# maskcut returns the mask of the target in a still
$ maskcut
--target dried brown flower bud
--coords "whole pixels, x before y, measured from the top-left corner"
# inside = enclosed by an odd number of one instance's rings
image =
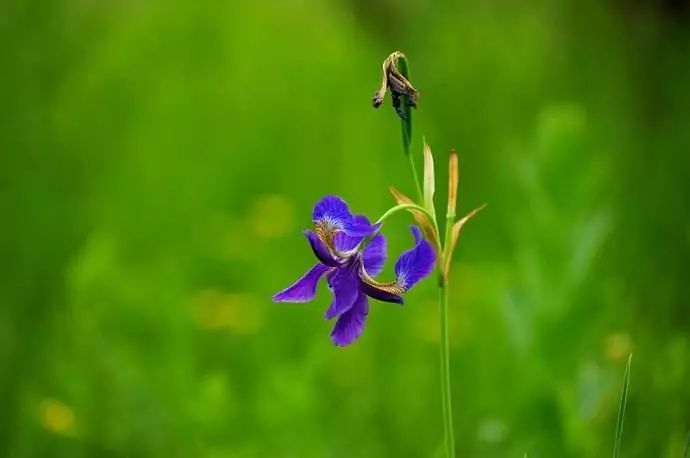
[[[392,98],[392,104],[398,115],[403,120],[407,118],[407,107],[412,107],[416,109],[419,97],[419,93],[410,82],[400,69],[398,63],[399,59],[406,59],[405,55],[399,51],[395,51],[386,58],[382,65],[383,76],[381,85],[374,95],[372,100],[372,104],[376,109],[383,103],[386,91],[390,90]]]

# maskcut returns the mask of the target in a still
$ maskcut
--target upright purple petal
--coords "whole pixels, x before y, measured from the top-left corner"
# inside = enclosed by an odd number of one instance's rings
[[[315,204],[313,211],[312,218],[313,222],[323,222],[332,227],[344,228],[345,224],[349,224],[353,218],[350,212],[347,204],[344,200],[337,196],[330,195],[323,198]]]
[[[404,290],[408,290],[419,281],[430,274],[433,270],[436,256],[432,245],[422,237],[421,231],[418,227],[413,225],[411,229],[415,239],[415,246],[411,249],[403,253],[398,259],[395,265],[395,271],[398,283]]]
[[[331,338],[334,344],[338,346],[345,346],[350,344],[356,340],[361,334],[363,330],[369,307],[367,298],[365,294],[359,293],[355,301],[350,309],[339,317],[331,333]]]
[[[365,216],[361,215],[355,215],[349,222],[344,225],[344,230],[348,235],[356,237],[363,237],[371,234],[375,232],[381,225],[381,223],[371,224],[369,220]]]
[[[375,232],[380,226],[380,224],[372,225],[367,217],[363,215],[354,215],[351,221],[343,227],[342,232],[335,233],[334,242],[335,246],[338,251],[345,252],[353,249],[367,236]]]
[[[381,272],[384,266],[387,254],[387,245],[385,237],[380,233],[378,233],[365,248],[362,255],[362,261],[365,269],[370,276],[376,276]]]
[[[366,235],[351,235],[343,230],[342,232],[337,232],[334,237],[334,244],[336,249],[341,252],[346,252],[355,248],[363,239]],[[358,215],[353,218],[364,218],[368,225],[368,220],[364,217]]]
[[[355,301],[359,293],[359,278],[357,274],[357,263],[354,258],[346,264],[336,269],[328,278],[329,284],[333,290],[334,300],[333,307],[336,315],[340,315],[350,309]]]
[[[304,231],[304,233],[307,238],[316,257],[324,264],[328,266],[333,267],[338,266],[339,264],[338,260],[334,258],[332,254],[318,236],[312,231]]]
[[[315,204],[312,215],[312,219],[314,223],[320,223],[331,229],[338,229],[343,231],[348,235],[354,237],[363,237],[372,233],[381,225],[372,225],[367,218],[361,215],[353,216],[346,202],[338,196],[331,195],[323,198]]]
[[[272,297],[275,302],[307,302],[313,299],[315,295],[318,283],[322,275],[330,269],[328,266],[319,263],[314,266],[305,274],[292,285],[276,294]]]

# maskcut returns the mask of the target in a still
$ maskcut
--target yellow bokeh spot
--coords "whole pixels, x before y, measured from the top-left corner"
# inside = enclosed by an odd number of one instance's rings
[[[75,422],[75,415],[73,409],[69,406],[55,399],[44,399],[39,406],[39,412],[41,425],[47,430],[57,434],[68,435],[72,435]]]
[[[628,357],[628,356],[632,351],[633,344],[629,334],[622,332],[616,332],[618,333],[613,333],[607,336],[605,344],[605,353],[608,359],[613,360],[622,360]]]
[[[198,323],[201,328],[211,330],[227,329],[239,334],[252,334],[262,325],[263,319],[261,311],[257,302],[251,294],[240,294],[226,293],[216,290],[210,289],[202,291],[195,297],[194,301]]]
[[[248,220],[249,226],[256,235],[265,238],[278,238],[287,235],[292,231],[294,224],[294,206],[289,200],[280,195],[264,195],[259,197],[254,202]]]

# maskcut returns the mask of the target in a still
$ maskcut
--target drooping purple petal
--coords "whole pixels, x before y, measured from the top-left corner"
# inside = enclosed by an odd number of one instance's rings
[[[397,283],[406,291],[419,281],[430,274],[433,270],[436,256],[433,248],[431,244],[423,238],[420,229],[412,224],[411,229],[415,239],[415,246],[411,249],[403,253],[398,259],[395,265],[395,271],[397,279]]]
[[[349,210],[347,203],[344,200],[337,196],[330,195],[324,197],[316,203],[313,210],[312,219],[315,222],[322,222],[330,226],[343,229],[345,225],[350,223],[353,217]]]
[[[314,266],[293,284],[287,288],[275,294],[272,299],[276,302],[307,302],[313,299],[317,288],[318,282],[323,274],[327,272],[330,268],[323,264],[319,263]]]
[[[371,276],[376,276],[381,272],[384,266],[387,254],[387,245],[385,237],[380,233],[378,233],[365,248],[362,255],[362,261],[367,273]]]
[[[356,340],[361,334],[363,330],[369,307],[367,298],[365,294],[359,293],[350,309],[339,317],[331,333],[331,338],[334,344],[338,346],[345,346],[350,344]]]
[[[370,297],[381,301],[402,304],[404,303],[403,298],[399,295],[394,293],[367,283],[361,281],[360,285],[360,289]]]
[[[333,294],[333,299],[330,305],[325,314],[325,319],[329,320],[336,316],[337,316],[335,294]],[[332,278],[337,274],[337,269],[333,269],[333,270],[329,272],[326,276],[329,290],[333,293],[333,283]]]
[[[325,319],[330,320],[335,317],[337,316],[336,303],[335,298],[327,310],[325,314]]]
[[[324,264],[331,267],[339,266],[338,260],[334,258],[328,249],[317,235],[312,231],[307,230],[303,232],[307,238],[316,257]]]
[[[338,268],[328,277],[329,283],[332,289],[334,297],[334,302],[333,306],[335,315],[340,315],[350,309],[355,301],[359,292],[359,278],[357,274],[357,263],[354,258],[346,264]]]

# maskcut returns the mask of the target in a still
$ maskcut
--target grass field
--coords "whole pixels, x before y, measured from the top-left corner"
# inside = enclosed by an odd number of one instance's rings
[[[314,263],[301,231],[310,227],[313,203],[326,194],[342,195],[357,211],[375,218],[394,204],[388,186],[413,194],[400,143],[400,125],[389,103],[372,110],[371,97],[381,80],[381,61],[396,48],[406,52],[419,98],[411,149],[421,169],[422,135],[434,150],[443,191],[447,152],[456,147],[460,160],[459,215],[487,201],[488,207],[463,229],[452,270],[450,297],[450,366],[457,457],[599,458],[612,456],[619,439],[621,458],[682,458],[690,427],[690,9],[685,2],[577,1],[498,2],[317,0],[182,2],[7,1],[0,3],[0,419],[0,457],[125,457],[294,458],[441,457],[443,442],[438,352],[439,328],[434,280],[423,282],[407,295],[405,306],[374,302],[362,337],[348,348],[333,347],[323,315],[331,300],[324,285],[310,304],[275,304],[270,298]],[[386,225],[391,256],[382,276],[391,278],[394,255],[409,247],[411,218],[399,216]],[[616,427],[627,359],[634,352],[622,436],[617,439]]]

